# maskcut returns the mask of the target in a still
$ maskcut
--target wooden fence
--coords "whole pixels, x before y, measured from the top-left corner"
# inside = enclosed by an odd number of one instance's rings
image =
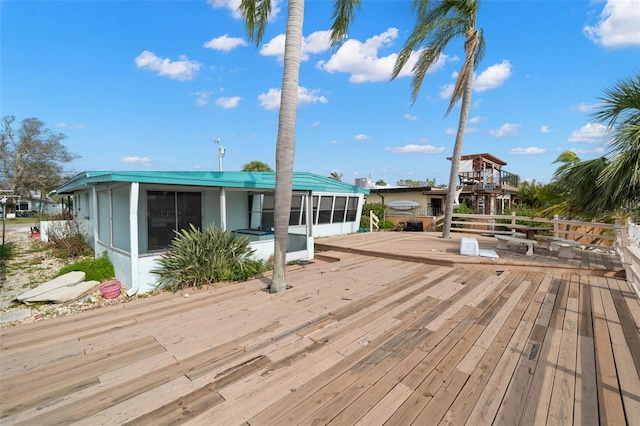
[[[452,223],[451,232],[477,233],[489,235],[509,234],[513,231],[503,225],[513,225],[522,224],[545,227],[553,227],[552,231],[545,232],[551,236],[579,241],[581,245],[593,248],[614,251],[624,264],[627,280],[635,290],[636,294],[640,297],[640,247],[638,237],[640,233],[640,224],[630,224],[626,225],[619,222],[615,224],[569,220],[561,220],[557,216],[553,219],[526,217],[513,215],[493,215],[459,214],[454,213]],[[436,230],[441,230],[444,222],[444,216],[438,216],[434,223]]]
[[[582,245],[594,248],[614,250],[616,240],[615,225],[596,222],[587,222],[571,220],[563,220],[556,218],[550,219],[535,217],[528,217],[512,215],[494,215],[460,214],[454,213],[452,223],[451,232],[478,233],[492,235],[513,233],[504,225],[526,225],[546,227],[553,227],[552,231],[546,233],[551,236],[579,241]],[[439,216],[435,222],[435,230],[441,230],[444,222],[444,216]]]

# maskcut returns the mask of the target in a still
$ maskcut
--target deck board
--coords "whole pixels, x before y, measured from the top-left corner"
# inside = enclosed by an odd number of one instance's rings
[[[501,251],[497,260],[459,256],[459,236],[447,241],[421,233],[376,233],[318,240],[319,246],[339,261],[292,268],[286,273],[291,289],[275,296],[264,291],[265,279],[191,291],[189,299],[180,294],[163,294],[118,306],[0,330],[0,421],[5,425],[28,424],[147,424],[342,425],[471,424],[520,425],[553,423],[574,424],[636,424],[640,414],[640,303],[626,281],[619,260],[604,253],[576,250],[575,259],[561,259],[544,248],[536,248],[533,256],[524,256],[524,248]],[[475,235],[481,248],[495,249],[495,239]]]

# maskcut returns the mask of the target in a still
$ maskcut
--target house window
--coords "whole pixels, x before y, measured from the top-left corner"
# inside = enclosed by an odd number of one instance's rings
[[[334,196],[321,196],[319,201],[319,205],[318,214],[317,224],[324,224],[331,223],[332,215],[333,200]]]
[[[341,223],[345,221],[345,217],[347,200],[347,196],[336,196],[334,206],[332,223]]]
[[[148,249],[151,251],[156,250],[162,250],[168,248],[175,235],[175,230],[190,229],[190,224],[193,224],[197,229],[201,229],[202,225],[201,198],[201,193],[195,192],[153,191],[147,191],[147,198]]]
[[[274,226],[274,193],[269,193],[263,194],[259,193],[249,194],[250,218],[250,229],[271,230]]]
[[[354,222],[356,221],[358,205],[358,198],[356,197],[349,197],[348,202],[346,216],[345,222]]]
[[[294,194],[292,197],[292,203],[291,207],[289,225],[294,226],[298,225],[305,224],[304,211],[304,199],[305,199],[303,195],[298,195]]]

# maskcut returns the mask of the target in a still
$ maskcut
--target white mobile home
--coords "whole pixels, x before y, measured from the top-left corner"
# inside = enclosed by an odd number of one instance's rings
[[[128,290],[128,294],[152,291],[158,278],[150,272],[156,265],[157,260],[168,248],[176,230],[188,229],[190,223],[201,229],[213,223],[220,228],[248,236],[256,258],[267,259],[274,253],[273,232],[275,172],[132,172],[90,171],[81,173],[54,191],[56,195],[72,195],[74,214],[84,225],[90,243],[99,257],[105,250],[114,265],[116,276]],[[314,255],[314,237],[348,234],[358,231],[364,196],[368,190],[313,174],[296,172],[293,176],[293,192],[288,241],[287,260],[312,259]]]

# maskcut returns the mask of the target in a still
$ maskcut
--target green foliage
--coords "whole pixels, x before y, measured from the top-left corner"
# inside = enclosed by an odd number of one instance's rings
[[[93,280],[103,282],[114,278],[115,274],[113,266],[105,251],[102,256],[98,258],[81,260],[66,266],[59,271],[58,276],[65,274],[72,271],[80,271],[85,272],[85,280],[89,281]]]
[[[474,212],[472,208],[467,205],[463,203],[461,203],[456,208],[455,206],[453,211],[454,213],[463,214],[473,214]]]
[[[387,186],[387,184],[384,180],[380,179],[375,182],[375,185],[380,186]]]
[[[241,171],[246,172],[273,172],[273,170],[269,165],[265,163],[260,161],[255,160],[248,163],[244,164],[241,170]]]
[[[74,219],[69,219],[62,222],[54,222],[47,232],[48,240],[54,256],[65,259],[92,255],[93,251],[86,242],[86,237],[80,223]]]
[[[363,205],[360,226],[362,228],[369,228],[369,212],[373,210],[373,212],[381,221],[384,219],[386,210],[387,210],[387,206],[382,203],[368,203]]]
[[[212,224],[203,231],[196,228],[192,225],[190,230],[182,230],[176,233],[176,237],[171,244],[171,250],[162,255],[158,262],[160,266],[150,272],[159,275],[158,286],[175,292],[192,286],[199,287],[224,281],[244,281],[267,269],[266,265],[260,261],[253,260],[249,257],[255,252],[249,245],[249,239],[217,228]]]
[[[339,182],[341,182],[342,177],[342,173],[339,173],[335,171],[332,171],[329,176],[329,178]]]
[[[379,223],[379,227],[380,229],[389,230],[393,228],[394,226],[394,222],[389,219],[384,219],[386,220],[381,220]]]
[[[6,261],[11,259],[13,254],[10,245],[1,245],[0,248],[0,260]]]
[[[435,187],[436,185],[436,180],[435,178],[433,179],[427,179],[423,181],[419,180],[410,180],[412,179],[399,180],[396,182],[397,186],[410,187]]]

